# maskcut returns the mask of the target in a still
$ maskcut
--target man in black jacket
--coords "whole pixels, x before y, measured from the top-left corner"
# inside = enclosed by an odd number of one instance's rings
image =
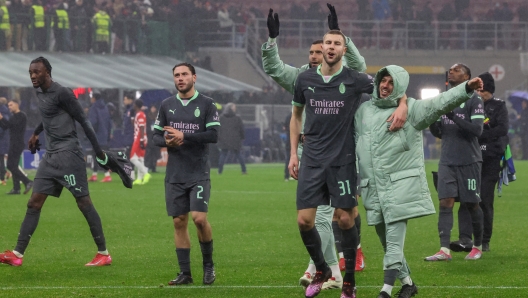
[[[218,173],[222,175],[224,164],[231,152],[233,153],[238,160],[241,166],[242,174],[246,174],[247,173],[244,159],[241,148],[242,148],[242,143],[245,137],[243,122],[240,116],[236,115],[236,105],[233,103],[227,103],[224,113],[220,117],[221,127],[218,134],[218,148],[221,150],[220,153],[218,168]]]
[[[19,168],[19,160],[25,146],[24,137],[26,128],[27,118],[26,114],[19,109],[19,100],[13,99],[8,102],[8,107],[13,116],[8,120],[0,114],[0,126],[5,129],[10,129],[10,134],[9,149],[8,153],[7,166],[8,170],[11,171],[13,179],[13,189],[6,194],[20,194],[20,182],[22,182],[25,186],[24,194],[27,194],[31,189],[34,183],[24,175]]]
[[[482,251],[489,251],[489,244],[492,234],[494,211],[494,195],[495,187],[499,179],[499,173],[501,169],[500,162],[508,142],[508,134],[509,123],[508,112],[504,101],[494,97],[495,86],[493,76],[487,72],[478,76],[482,79],[484,86],[483,91],[478,92],[484,103],[484,111],[485,117],[483,131],[478,140],[481,148],[482,154],[481,187],[480,192],[481,200],[480,205],[483,211],[484,223],[482,246]],[[472,228],[469,212],[462,205],[458,212],[459,222],[459,240],[451,243],[450,248],[454,251],[462,251],[465,246],[464,242],[471,242]]]

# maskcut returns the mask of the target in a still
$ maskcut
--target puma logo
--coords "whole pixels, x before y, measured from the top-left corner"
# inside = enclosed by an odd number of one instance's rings
[[[314,94],[315,92],[315,87],[308,87],[308,89],[312,91]]]
[[[170,110],[169,108],[169,113],[170,111],[173,115],[175,112],[175,108],[174,110]]]
[[[76,191],[81,192],[82,187],[78,187],[80,188],[74,188]]]

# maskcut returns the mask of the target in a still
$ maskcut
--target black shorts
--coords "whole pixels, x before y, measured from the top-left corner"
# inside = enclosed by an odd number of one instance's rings
[[[191,211],[204,212],[208,212],[208,207],[210,196],[211,183],[209,179],[201,181],[186,183],[171,183],[165,182],[165,188],[166,208],[168,216],[174,217],[186,214]]]
[[[358,205],[355,198],[357,177],[355,162],[340,166],[316,167],[305,166],[301,163],[299,170],[297,193],[297,210],[312,208],[316,208],[320,205],[330,205],[335,208],[352,208]]]
[[[469,165],[459,166],[453,166],[439,165],[438,174],[438,194],[440,199],[449,198],[455,198],[457,202],[468,203],[477,203],[481,201],[480,196],[481,174],[481,162],[477,162]]]
[[[89,195],[88,184],[84,157],[81,151],[59,151],[61,152],[51,153],[46,152],[39,164],[34,181],[33,192],[59,197],[64,187],[66,188],[77,198]]]

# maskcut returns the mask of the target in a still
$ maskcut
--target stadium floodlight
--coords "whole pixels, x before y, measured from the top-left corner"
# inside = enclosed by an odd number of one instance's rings
[[[425,89],[421,89],[421,99],[426,99],[431,98],[439,94],[440,92],[440,90],[435,88],[423,88]]]

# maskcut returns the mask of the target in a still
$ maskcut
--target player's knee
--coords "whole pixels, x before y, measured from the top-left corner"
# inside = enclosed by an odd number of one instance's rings
[[[203,229],[207,226],[208,223],[207,218],[206,216],[199,216],[194,218],[193,219],[194,223],[197,228],[198,229],[202,230]]]
[[[173,217],[174,228],[177,230],[182,229],[186,229],[187,227],[187,220],[186,216],[175,216],[177,217]]]
[[[454,204],[454,199],[450,198],[444,198],[446,199],[441,199],[439,203],[440,207],[447,208],[453,208]]]
[[[314,227],[314,221],[306,218],[300,217],[298,217],[297,222],[298,222],[298,226],[301,231],[305,231],[309,230]]]

